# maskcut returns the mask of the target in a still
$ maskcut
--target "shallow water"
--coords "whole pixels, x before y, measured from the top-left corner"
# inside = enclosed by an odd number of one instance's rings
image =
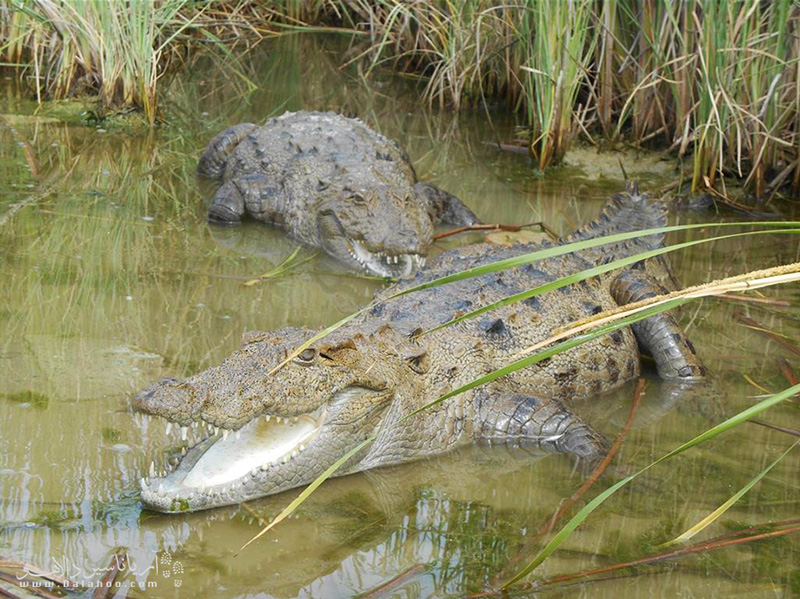
[[[456,193],[487,222],[524,223],[542,221],[559,234],[589,220],[622,184],[616,156],[577,152],[569,165],[539,177],[526,157],[499,151],[488,142],[513,139],[515,122],[500,110],[462,115],[420,107],[414,84],[379,73],[366,83],[355,70],[338,70],[342,54],[301,37],[282,39],[243,58],[236,75],[203,57],[170,83],[165,108],[170,123],[152,133],[135,128],[86,126],[41,113],[9,82],[0,88],[0,258],[5,283],[0,289],[0,555],[62,573],[81,583],[97,583],[117,547],[129,557],[118,596],[347,597],[395,581],[380,597],[424,598],[467,594],[513,572],[513,559],[532,556],[544,544],[536,532],[584,480],[568,457],[551,455],[533,459],[498,449],[470,449],[443,457],[326,482],[293,517],[239,555],[233,554],[261,528],[253,519],[279,512],[296,491],[241,507],[177,516],[142,512],[135,483],[163,450],[161,423],[137,420],[128,406],[132,393],[160,377],[182,377],[218,363],[238,346],[242,331],[328,324],[364,305],[379,284],[352,275],[321,255],[286,276],[247,286],[242,283],[270,271],[295,249],[296,243],[257,223],[234,229],[210,229],[204,220],[209,191],[194,179],[196,159],[205,142],[222,127],[245,120],[256,122],[287,109],[332,109],[359,116],[407,149],[421,177]],[[799,340],[800,292],[795,285],[765,290],[765,297],[790,301],[789,308],[710,299],[687,306],[680,316],[714,375],[714,387],[680,396],[651,379],[632,431],[598,488],[604,488],[731,414],[753,404],[758,396],[788,387],[777,360],[797,365],[797,356],[735,320],[734,312],[746,313],[793,343]],[[536,574],[544,578],[640,557],[704,517],[786,449],[792,437],[749,423],[650,471],[596,511]],[[588,586],[562,585],[538,592],[543,596],[655,597],[729,595],[783,597],[800,592],[800,544],[792,535],[757,544],[741,545],[633,571]],[[798,259],[797,244],[786,237],[759,236],[700,246],[672,257],[678,279],[685,285]],[[719,536],[736,528],[797,517],[800,504],[800,456],[791,454],[699,539]],[[578,410],[612,439],[628,417],[633,384],[616,393],[579,403]],[[663,186],[675,177],[671,163],[649,155],[619,157],[646,189]],[[763,420],[800,429],[796,399],[761,416]],[[736,215],[676,212],[673,222],[732,220]],[[711,228],[670,237],[670,242],[723,233]],[[453,237],[443,247],[481,239],[481,235]]]

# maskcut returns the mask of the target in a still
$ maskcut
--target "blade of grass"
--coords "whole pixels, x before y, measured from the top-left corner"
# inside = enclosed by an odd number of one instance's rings
[[[270,530],[290,514],[326,480],[352,457],[369,444],[376,439],[376,434],[367,438],[352,448],[335,462],[307,487],[268,525],[241,547],[234,555],[235,556]]]
[[[574,274],[566,276],[484,306],[464,314],[420,334],[420,336],[431,333],[495,309],[534,297],[622,267],[631,264],[660,255],[701,244],[742,236],[765,234],[791,233],[796,234],[800,233],[800,229],[773,229],[764,231],[754,231],[714,237],[685,242],[648,251],[600,265]]]
[[[788,448],[770,464],[715,510],[696,524],[672,540],[658,547],[664,547],[680,543],[686,542],[714,522],[726,512],[742,497],[793,450],[800,443],[800,439]]]
[[[795,385],[744,410],[732,417],[704,432],[669,452],[643,468],[616,483],[590,502],[563,527],[547,544],[531,562],[505,583],[501,589],[506,590],[518,582],[534,570],[558,548],[587,517],[617,491],[643,473],[663,462],[689,449],[716,437],[721,434],[774,406],[790,398],[800,391],[800,385]]]
[[[790,282],[800,279],[800,263],[795,263],[788,265],[738,275],[662,295],[655,296],[600,313],[574,323],[548,338],[518,352],[517,356],[521,356],[569,336],[580,333],[605,323],[636,312],[649,306],[654,306],[679,297],[687,300],[724,294],[733,289],[745,289],[752,290],[761,287]]]
[[[267,279],[275,278],[284,274],[289,271],[298,267],[303,264],[308,262],[315,258],[317,254],[313,254],[302,259],[303,260],[296,261],[297,256],[302,248],[298,247],[282,262],[271,270],[259,276],[244,282],[243,285],[248,286],[253,286]]]

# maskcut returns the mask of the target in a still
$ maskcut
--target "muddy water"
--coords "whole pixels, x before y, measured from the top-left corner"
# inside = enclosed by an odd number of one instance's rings
[[[576,152],[568,165],[540,178],[524,155],[500,152],[487,141],[513,139],[515,123],[500,111],[479,112],[456,119],[449,111],[421,108],[413,84],[378,73],[366,84],[356,71],[338,70],[342,54],[296,37],[248,55],[233,69],[201,57],[169,85],[164,108],[170,122],[153,132],[123,125],[82,125],[67,117],[69,105],[40,112],[8,81],[0,90],[0,269],[0,555],[57,572],[81,583],[97,584],[117,549],[129,556],[118,597],[348,597],[394,581],[380,596],[419,598],[466,594],[514,571],[514,559],[533,556],[542,543],[537,531],[584,480],[568,458],[551,455],[533,459],[499,450],[469,450],[400,467],[330,480],[289,520],[236,557],[235,552],[259,530],[257,518],[269,518],[296,495],[289,493],[241,507],[173,517],[141,511],[136,482],[165,448],[162,423],[137,420],[128,407],[132,394],[157,378],[185,376],[218,363],[236,347],[243,331],[330,323],[365,304],[379,284],[352,275],[320,255],[284,276],[244,286],[282,262],[297,244],[256,223],[233,230],[209,230],[204,217],[209,195],[192,174],[200,148],[218,129],[243,120],[257,122],[283,110],[330,109],[360,116],[408,149],[420,175],[459,195],[487,222],[525,223],[542,221],[559,234],[589,220],[621,182],[616,155]],[[635,422],[616,461],[598,483],[602,489],[767,393],[787,387],[778,360],[797,366],[797,357],[735,319],[734,312],[746,313],[793,343],[800,341],[797,286],[765,291],[768,298],[787,300],[790,307],[712,300],[690,305],[680,316],[714,375],[714,387],[681,395],[651,379]],[[650,471],[595,512],[560,551],[536,572],[543,577],[606,565],[642,556],[708,514],[787,448],[792,438],[750,423]],[[587,587],[565,585],[540,593],[562,597],[787,596],[800,591],[800,546],[794,537],[738,546],[619,575]],[[759,237],[701,246],[673,258],[678,278],[684,285],[797,259],[797,246],[785,238]],[[792,453],[700,538],[716,537],[737,528],[797,517],[800,500],[800,456]],[[576,408],[612,439],[628,417],[633,387],[579,404]],[[621,155],[629,172],[649,188],[672,181],[672,163],[651,155]],[[800,429],[797,402],[773,409],[762,419]],[[674,222],[731,220],[736,215],[675,213]],[[672,237],[671,242],[718,232],[713,228]],[[465,236],[442,247],[481,238]]]

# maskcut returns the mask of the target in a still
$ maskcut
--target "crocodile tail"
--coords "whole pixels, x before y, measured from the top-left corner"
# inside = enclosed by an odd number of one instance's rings
[[[617,195],[607,203],[598,217],[588,224],[580,228],[564,239],[565,242],[573,242],[640,230],[666,226],[667,209],[664,201],[652,199],[645,193],[639,193],[638,184],[629,182],[626,186],[626,191]],[[655,249],[664,245],[664,234],[655,234],[629,241],[626,245],[629,250],[646,251],[650,249]]]

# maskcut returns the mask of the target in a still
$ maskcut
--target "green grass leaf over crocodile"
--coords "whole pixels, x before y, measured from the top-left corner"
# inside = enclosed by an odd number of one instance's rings
[[[479,220],[460,200],[430,184],[418,182],[410,159],[394,142],[375,132],[360,121],[333,113],[295,112],[273,118],[261,127],[248,123],[238,124],[220,133],[209,143],[198,164],[198,173],[221,182],[209,210],[209,221],[222,224],[237,224],[244,215],[280,227],[298,240],[321,249],[353,268],[381,276],[398,278],[411,275],[422,265],[433,241],[434,225],[443,221],[458,226],[476,224]]]
[[[672,289],[677,286],[661,256],[487,313],[440,330],[436,327],[474,309],[593,266],[661,247],[662,236],[653,235],[557,256],[515,268],[417,291],[374,306],[308,347],[277,372],[269,374],[291,351],[315,333],[301,328],[245,335],[244,346],[220,365],[182,381],[164,380],[135,396],[137,409],[174,421],[192,447],[173,471],[155,473],[142,481],[142,500],[147,507],[163,512],[203,509],[253,499],[310,483],[346,453],[374,434],[376,440],[354,454],[336,475],[406,462],[474,442],[552,450],[592,459],[605,452],[604,440],[565,406],[563,400],[607,392],[640,374],[640,350],[652,355],[662,378],[682,380],[703,379],[707,373],[691,344],[670,314],[657,315],[461,394],[408,418],[404,416],[448,393],[512,361],[517,352],[547,338],[554,330],[583,317]],[[635,193],[617,196],[595,221],[564,239],[568,242],[664,225],[664,206]],[[499,247],[481,244],[444,252],[413,280],[401,282],[380,293],[381,298],[458,271],[532,252],[537,246]]]

